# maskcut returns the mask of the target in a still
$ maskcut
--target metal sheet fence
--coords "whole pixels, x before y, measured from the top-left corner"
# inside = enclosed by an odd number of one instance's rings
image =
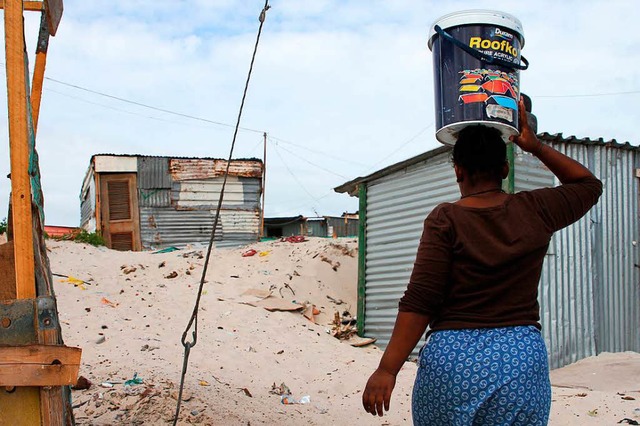
[[[398,310],[398,302],[405,289],[413,266],[424,219],[433,208],[442,202],[455,200],[458,196],[454,173],[449,160],[449,153],[444,153],[425,162],[417,164],[374,181],[367,188],[366,261],[365,320],[365,331],[368,336],[376,337],[380,346],[387,346]]]
[[[640,167],[638,149],[623,149],[603,144],[571,143],[557,142],[554,147],[586,165],[603,181],[604,193],[598,204],[583,219],[553,235],[543,269],[539,290],[539,299],[543,332],[548,347],[551,368],[558,368],[588,356],[607,351],[640,350],[640,277],[638,245],[640,238],[638,225],[639,211],[637,171]],[[397,304],[404,291],[412,268],[424,218],[438,203],[458,199],[458,189],[446,153],[367,182],[365,334],[378,338],[378,343],[384,347],[388,343],[397,311]],[[559,184],[547,168],[532,156],[518,151],[516,158],[515,179],[516,192]]]

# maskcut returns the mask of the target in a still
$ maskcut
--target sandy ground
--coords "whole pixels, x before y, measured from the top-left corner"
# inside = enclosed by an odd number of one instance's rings
[[[334,314],[356,313],[357,243],[355,239],[311,239],[305,242],[262,242],[244,248],[213,250],[200,307],[197,345],[191,349],[179,424],[252,425],[322,425],[347,423],[361,425],[410,425],[410,394],[416,366],[408,361],[399,375],[389,414],[382,418],[372,417],[361,409],[361,391],[370,373],[375,369],[382,352],[374,345],[355,347],[349,344],[359,340],[340,340],[332,335]],[[82,425],[133,424],[168,424],[174,415],[184,351],[180,340],[193,309],[197,288],[203,268],[205,248],[195,247],[163,254],[120,252],[70,242],[48,241],[52,273],[73,277],[54,277],[65,344],[83,348],[81,374],[93,384],[89,389],[73,391],[76,421]],[[553,392],[551,425],[614,425],[624,418],[640,420],[640,354],[626,352],[622,354],[602,354],[552,372]],[[281,389],[289,390],[291,399],[308,403],[282,404]],[[306,305],[306,311],[270,311],[265,308],[299,309]],[[257,251],[254,256],[241,256],[250,249]],[[124,384],[137,373],[137,383]]]

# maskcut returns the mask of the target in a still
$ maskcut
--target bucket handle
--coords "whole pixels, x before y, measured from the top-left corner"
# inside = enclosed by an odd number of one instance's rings
[[[487,55],[484,53],[468,46],[445,31],[439,26],[435,25],[434,29],[438,35],[451,42],[455,45],[471,55],[477,59],[490,64],[495,64],[507,67],[521,70],[525,70],[528,68],[529,64],[525,57],[521,56],[521,61],[523,64],[512,63],[492,56]]]

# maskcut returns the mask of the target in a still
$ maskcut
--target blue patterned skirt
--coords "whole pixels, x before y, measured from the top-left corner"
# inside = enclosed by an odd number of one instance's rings
[[[419,365],[412,396],[412,412],[414,425],[424,426],[507,425],[537,426],[547,424],[550,410],[551,392],[546,348],[538,328],[531,326],[514,326],[514,327],[436,331],[432,333],[420,352]]]

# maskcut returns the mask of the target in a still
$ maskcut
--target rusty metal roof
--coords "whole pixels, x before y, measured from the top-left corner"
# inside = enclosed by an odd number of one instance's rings
[[[230,163],[226,160],[216,159],[183,159],[171,158],[169,161],[169,172],[174,180],[179,181],[185,180],[206,179],[223,176],[227,169],[230,176],[251,177],[258,178],[262,176],[262,162],[254,160],[240,160],[234,159]]]
[[[152,155],[130,154],[101,153],[92,155],[91,160],[95,157],[100,156],[128,157],[151,158],[158,158],[179,159],[183,159],[190,160],[188,159],[207,160],[221,160],[226,161],[226,158],[205,157],[183,156],[168,156]],[[256,161],[261,163],[263,160],[253,157],[251,158],[235,158],[231,161]]]

